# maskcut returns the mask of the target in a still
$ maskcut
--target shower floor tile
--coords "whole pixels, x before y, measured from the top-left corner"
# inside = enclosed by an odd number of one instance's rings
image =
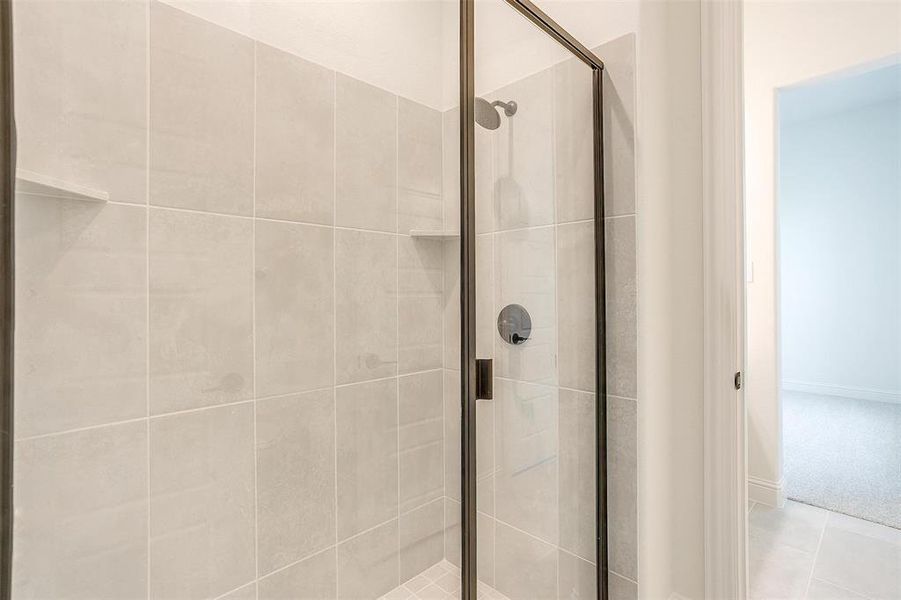
[[[383,596],[380,600],[443,600],[458,599],[462,598],[460,575],[460,569],[446,560],[442,560]],[[479,581],[478,594],[478,600],[510,600],[493,588]]]

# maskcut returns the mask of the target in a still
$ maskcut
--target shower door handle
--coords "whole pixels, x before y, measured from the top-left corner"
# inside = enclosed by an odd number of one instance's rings
[[[488,400],[493,399],[493,359],[476,359],[476,400]]]

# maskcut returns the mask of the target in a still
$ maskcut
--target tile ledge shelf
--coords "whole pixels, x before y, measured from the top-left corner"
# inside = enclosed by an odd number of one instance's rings
[[[460,238],[460,233],[455,231],[418,230],[410,230],[410,236],[414,238],[442,240],[451,240]]]
[[[59,198],[93,202],[107,202],[110,194],[101,190],[97,190],[23,169],[16,169],[16,192],[21,193],[39,195],[47,197]]]

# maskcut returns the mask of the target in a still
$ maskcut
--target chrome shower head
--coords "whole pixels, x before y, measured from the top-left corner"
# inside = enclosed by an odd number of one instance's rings
[[[517,112],[517,105],[515,101],[504,102],[500,101],[490,102],[480,97],[476,97],[475,102],[475,121],[481,126],[489,130],[496,130],[500,125],[500,116],[495,107],[501,106],[504,110],[504,114],[508,117],[512,117]]]

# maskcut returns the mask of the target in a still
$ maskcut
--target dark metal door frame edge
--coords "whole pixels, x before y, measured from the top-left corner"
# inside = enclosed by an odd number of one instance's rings
[[[0,194],[0,301],[0,397],[0,481],[3,485],[0,494],[0,599],[7,600],[11,597],[13,526],[13,399],[14,265],[14,194],[16,154],[16,143],[13,104],[13,78],[12,13],[11,0],[0,0],[0,163]]]
[[[463,600],[477,600],[476,420],[475,235],[475,104],[474,0],[460,0],[460,128],[461,252],[460,256],[461,308],[461,417],[462,581]],[[550,17],[529,0],[504,0],[514,9],[562,45],[592,70],[594,177],[596,352],[596,566],[597,593],[599,600],[608,600],[607,501],[606,374],[605,228],[603,128],[603,62]]]

